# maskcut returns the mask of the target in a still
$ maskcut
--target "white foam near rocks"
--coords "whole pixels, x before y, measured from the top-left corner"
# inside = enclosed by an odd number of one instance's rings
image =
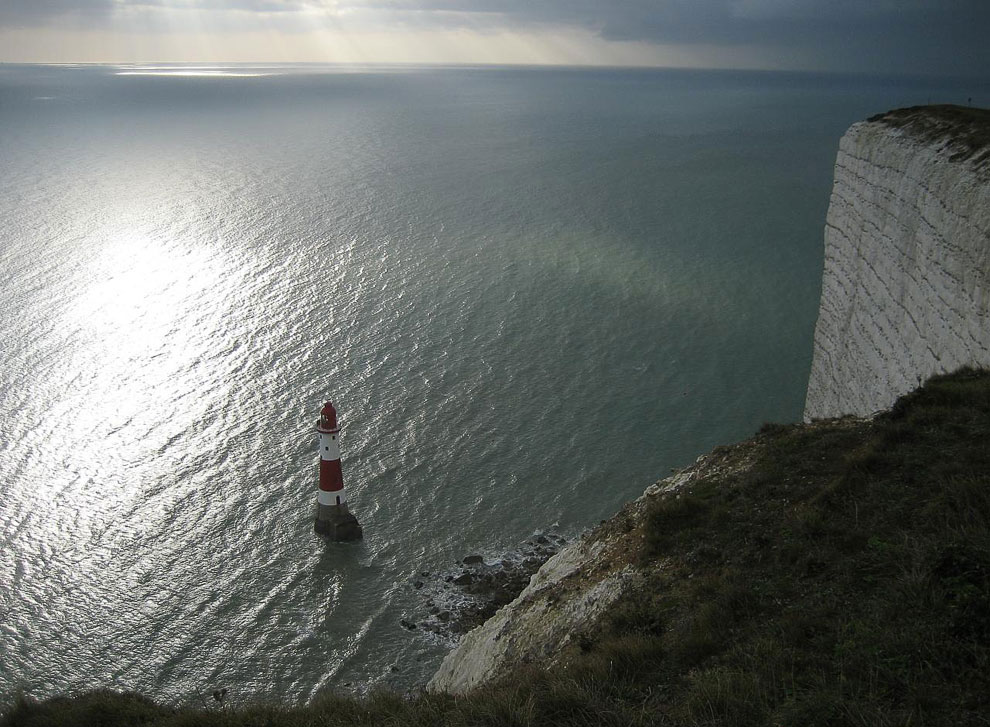
[[[484,624],[467,634],[457,649],[449,653],[428,685],[428,690],[461,693],[481,684],[502,673],[507,665],[549,656],[563,647],[586,625],[593,625],[611,604],[615,602],[635,577],[634,569],[628,567],[576,588],[568,593],[561,593],[554,588],[584,568],[598,556],[606,545],[601,541],[590,541],[585,538],[570,544],[553,557],[533,576],[529,585],[513,602],[501,609]]]

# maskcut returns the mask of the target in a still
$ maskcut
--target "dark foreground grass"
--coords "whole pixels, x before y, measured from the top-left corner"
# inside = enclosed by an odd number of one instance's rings
[[[788,724],[803,725],[990,724],[990,417],[990,379],[987,374],[966,371],[933,380],[873,422],[840,422],[826,426],[765,428],[766,451],[756,465],[727,487],[698,487],[693,495],[659,503],[652,511],[648,543],[653,554],[678,553],[679,568],[696,571],[686,582],[678,573],[659,579],[655,609],[670,613],[662,633],[670,668],[663,677],[675,684],[678,698],[665,713],[677,721],[693,724]]]
[[[307,706],[245,705],[213,709],[173,709],[134,695],[99,692],[37,703],[20,698],[0,720],[2,727],[34,725],[550,725],[990,725],[990,373],[966,371],[932,380],[872,422],[849,420],[793,426],[766,425],[757,436],[756,464],[732,476],[696,481],[688,492],[653,503],[643,526],[641,564],[647,585],[618,604],[598,633],[585,635],[551,672],[529,666],[505,680],[465,696],[376,694],[362,700],[328,695]]]

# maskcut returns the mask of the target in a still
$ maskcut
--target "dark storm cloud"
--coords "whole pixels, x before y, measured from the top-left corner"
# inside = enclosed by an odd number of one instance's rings
[[[795,64],[825,68],[856,68],[864,70],[919,72],[957,72],[980,75],[990,74],[990,43],[985,39],[990,26],[990,0],[354,0],[354,5],[391,11],[420,22],[469,23],[502,23],[564,25],[585,28],[609,40],[715,46],[742,46],[762,48],[781,65]]]
[[[0,27],[25,25],[44,24],[55,18],[70,16],[78,18],[100,18],[108,16],[114,9],[115,3],[111,0],[1,0],[0,5]]]
[[[803,41],[810,38],[850,33],[884,32],[922,36],[953,31],[972,38],[990,29],[990,0],[755,0],[365,0],[355,0],[347,5],[387,10],[428,19],[431,12],[451,23],[460,15],[487,14],[488,18],[585,27],[610,39],[681,43],[745,43]]]
[[[44,25],[55,21],[68,19],[84,25],[100,23],[116,11],[124,9],[148,9],[159,8],[213,10],[234,10],[250,13],[289,13],[325,3],[310,0],[96,0],[0,0],[0,27],[9,26]]]

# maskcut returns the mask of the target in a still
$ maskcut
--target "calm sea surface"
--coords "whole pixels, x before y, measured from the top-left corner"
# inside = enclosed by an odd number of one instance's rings
[[[570,534],[594,524],[660,478],[715,446],[744,438],[766,421],[800,419],[820,286],[823,224],[838,138],[851,122],[891,107],[931,102],[987,102],[988,86],[798,75],[603,70],[238,68],[192,76],[187,69],[0,66],[0,701],[19,688],[36,697],[103,686],[140,690],[163,700],[192,701],[225,685],[237,699],[260,693],[304,701],[323,688],[407,687],[428,678],[447,646],[399,625],[425,608],[410,579],[472,553],[497,554],[553,523]],[[312,534],[317,468],[314,425],[323,400],[332,398],[340,411],[344,482],[366,535],[361,544],[327,545]]]

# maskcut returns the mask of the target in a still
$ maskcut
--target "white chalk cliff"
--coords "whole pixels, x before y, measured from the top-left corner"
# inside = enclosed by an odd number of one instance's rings
[[[971,364],[990,366],[990,142],[990,112],[939,107],[890,113],[882,118],[854,125],[841,141],[826,229],[824,280],[805,415],[808,420],[851,413],[865,415],[887,407],[929,375]],[[656,484],[618,514],[555,555],[536,574],[520,596],[471,633],[444,660],[428,689],[460,693],[509,674],[519,665],[534,661],[549,668],[585,634],[593,633],[616,601],[641,586],[644,577],[636,555],[642,548],[642,526],[652,500],[672,497],[696,479],[728,483],[733,474],[749,466],[761,444],[754,439],[704,455],[691,467]]]
[[[987,111],[954,107],[925,107],[896,111],[852,126],[840,141],[825,232],[825,259],[820,309],[814,339],[814,352],[804,414],[805,420],[851,414],[863,416],[886,408],[929,376],[969,365],[990,366],[990,173],[985,135],[988,128]]]

